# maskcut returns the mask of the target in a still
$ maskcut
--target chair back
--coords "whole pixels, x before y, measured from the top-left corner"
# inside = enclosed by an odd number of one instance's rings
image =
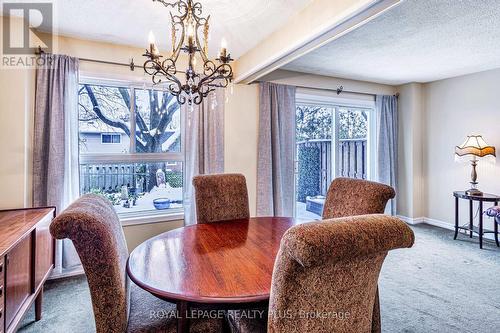
[[[94,313],[97,333],[123,333],[127,330],[128,302],[128,290],[126,272],[126,264],[128,256],[128,251],[123,231],[118,217],[111,203],[104,198],[96,195],[84,195],[72,204],[52,221],[50,231],[54,238],[59,239],[67,238],[72,240],[81,261],[87,277],[90,290]]]
[[[268,332],[272,333],[337,332],[372,332],[372,315],[377,288],[377,282],[382,264],[388,252],[393,249],[411,247],[414,242],[414,234],[408,226],[397,218],[383,215],[368,215],[328,220],[296,226],[287,231],[282,240],[274,268],[270,298]]]
[[[326,199],[323,212],[323,219],[327,219],[351,216],[371,214],[383,214],[388,201],[395,197],[395,190],[390,186],[374,182],[364,180],[348,178],[337,178],[332,183],[329,188]]]
[[[249,218],[250,216],[247,187],[245,177],[240,174],[216,174],[212,175],[202,175],[193,177],[193,184],[195,191],[197,223],[206,223]]]

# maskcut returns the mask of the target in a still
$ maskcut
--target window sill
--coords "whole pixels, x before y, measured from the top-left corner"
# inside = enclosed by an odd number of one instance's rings
[[[132,226],[161,223],[184,220],[184,212],[181,210],[176,210],[174,211],[166,212],[162,212],[154,213],[156,212],[151,212],[132,214],[128,214],[119,216],[122,226]]]

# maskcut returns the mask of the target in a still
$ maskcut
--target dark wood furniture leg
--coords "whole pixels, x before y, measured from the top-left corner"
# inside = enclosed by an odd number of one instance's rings
[[[494,228],[495,240],[497,247],[500,247],[500,244],[498,234],[498,224],[495,220],[494,223]]]
[[[177,303],[178,318],[177,327],[177,333],[188,333],[189,331],[189,320],[187,316],[188,312],[188,303],[183,301],[181,301]]]
[[[483,202],[481,201],[479,201],[479,233],[480,249],[483,249]]]
[[[458,235],[459,227],[459,198],[457,197],[455,197],[455,231],[454,240],[456,240]]]
[[[469,228],[470,226],[470,238],[474,237],[473,236],[473,222],[474,218],[473,211],[473,200],[470,200],[470,204],[469,206],[470,210],[469,214],[470,220]]]
[[[35,300],[35,321],[37,321],[41,320],[42,316],[43,295],[44,290],[43,289],[43,285],[38,295]]]

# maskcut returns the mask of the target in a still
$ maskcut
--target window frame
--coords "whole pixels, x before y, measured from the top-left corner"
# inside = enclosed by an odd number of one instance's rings
[[[375,180],[376,174],[376,161],[377,157],[376,142],[377,137],[376,134],[377,126],[376,107],[375,98],[367,99],[347,98],[335,96],[331,93],[320,92],[309,89],[306,90],[302,89],[296,92],[296,105],[302,105],[321,106],[331,111],[333,119],[332,124],[332,137],[331,154],[332,158],[331,179],[335,179],[338,176],[340,167],[338,159],[339,137],[339,108],[347,108],[360,109],[366,111],[368,116],[367,141],[367,180]],[[294,217],[297,212],[297,203],[296,196],[297,192],[298,160],[296,152],[294,155],[294,163],[295,167],[294,174]],[[294,148],[296,145],[296,131],[294,134]],[[295,122],[295,132],[297,127]]]
[[[183,181],[182,194],[185,195],[186,187],[186,181],[185,177],[186,173],[186,133],[185,128],[186,116],[181,104],[180,106],[180,132],[181,143],[179,152],[143,153],[136,152],[136,135],[130,136],[130,142],[129,153],[81,153],[79,150],[79,165],[78,172],[80,172],[80,165],[85,164],[98,163],[102,164],[109,163],[156,163],[154,162],[174,163],[178,162],[182,163]],[[103,78],[88,77],[80,75],[79,81],[79,85],[86,84],[100,86],[125,88],[129,89],[131,102],[130,109],[130,131],[136,133],[136,90],[150,90],[163,91],[165,90],[155,88],[152,82],[145,83],[132,80],[115,80]],[[164,211],[154,210],[137,212],[117,213],[123,225],[132,225],[164,222],[172,220],[176,221],[184,218],[184,207],[179,208],[172,208]]]
[[[122,144],[122,137],[121,133],[100,133],[101,135],[101,141],[100,143],[104,145],[115,145]],[[111,142],[103,142],[103,137],[105,136],[110,136],[111,140]],[[113,142],[113,136],[118,137],[119,137],[119,141],[117,142]]]

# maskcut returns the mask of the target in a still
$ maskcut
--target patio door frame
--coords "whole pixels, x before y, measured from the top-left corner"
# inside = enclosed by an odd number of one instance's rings
[[[333,91],[329,91],[299,88],[296,94],[296,105],[302,104],[307,105],[320,106],[330,110],[333,118],[332,125],[331,162],[332,163],[330,176],[332,180],[338,176],[340,164],[338,159],[339,143],[339,109],[343,107],[348,108],[361,109],[366,111],[368,117],[367,121],[368,125],[367,134],[367,180],[375,180],[376,170],[376,139],[377,141],[376,130],[378,125],[377,121],[375,103],[375,96],[368,98],[364,95],[349,94],[349,97],[340,97]],[[294,218],[297,218],[297,194],[298,162],[297,149],[295,148],[294,155],[294,210]],[[294,148],[296,145],[296,132],[294,138]],[[295,118],[295,131],[297,127],[296,118]]]

